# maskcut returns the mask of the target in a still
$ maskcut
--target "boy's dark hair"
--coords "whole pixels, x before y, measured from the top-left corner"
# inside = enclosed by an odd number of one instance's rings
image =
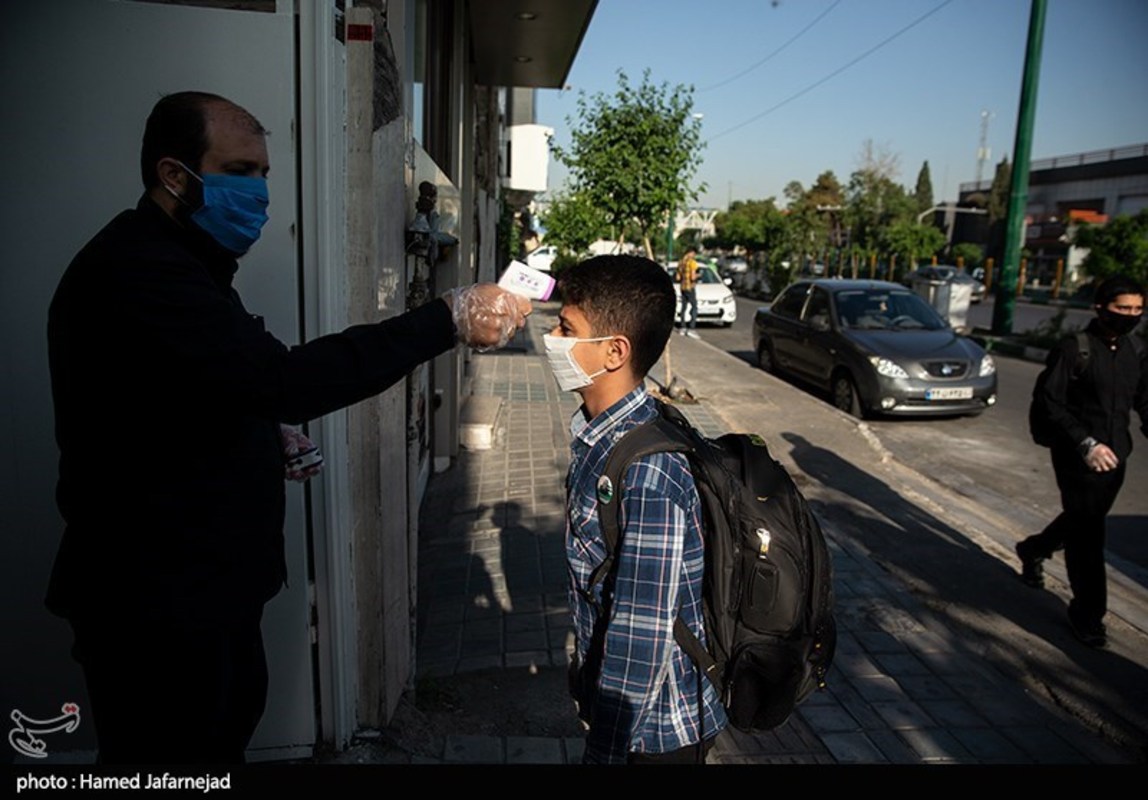
[[[1097,287],[1094,293],[1093,303],[1097,306],[1105,307],[1119,296],[1125,294],[1139,295],[1144,298],[1145,293],[1144,288],[1140,283],[1130,277],[1123,275],[1115,275],[1103,280]]]
[[[267,131],[250,113],[223,97],[206,92],[187,91],[164,95],[154,106],[147,120],[141,150],[141,177],[146,190],[160,184],[155,164],[162,158],[169,157],[177,159],[194,172],[199,173],[202,159],[209,146],[207,138],[207,109],[213,105],[223,106],[243,116],[253,132],[266,135]]]
[[[561,275],[560,286],[563,303],[578,307],[585,314],[595,336],[625,335],[632,345],[631,366],[636,377],[643,379],[662,354],[673,328],[676,303],[672,280],[666,270],[654,262],[642,257],[621,255],[610,255],[591,258],[565,270]]]

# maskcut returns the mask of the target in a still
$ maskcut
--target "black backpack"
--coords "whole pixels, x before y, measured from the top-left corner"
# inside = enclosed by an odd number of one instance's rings
[[[1059,429],[1047,418],[1047,410],[1042,398],[1047,381],[1053,356],[1058,351],[1054,350],[1046,361],[1046,367],[1038,376],[1035,382],[1029,408],[1029,419],[1030,435],[1035,444],[1045,447],[1051,447],[1058,442],[1060,436]],[[1076,380],[1085,374],[1090,353],[1089,335],[1084,331],[1077,331],[1074,336],[1066,338],[1075,340],[1076,346],[1070,380]]]
[[[696,431],[676,408],[659,403],[659,418],[629,431],[614,445],[602,474],[620,488],[627,468],[636,459],[657,452],[685,453],[702,503],[705,552],[703,603],[708,649],[702,645],[679,616],[674,625],[675,640],[716,688],[732,725],[746,732],[772,729],[784,723],[795,707],[815,689],[823,688],[836,646],[831,560],[820,525],[789,475],[771,456],[764,441],[755,434],[727,434],[711,441]],[[620,494],[611,501],[599,502],[599,518],[609,555],[591,576],[590,588],[607,578],[620,547]]]

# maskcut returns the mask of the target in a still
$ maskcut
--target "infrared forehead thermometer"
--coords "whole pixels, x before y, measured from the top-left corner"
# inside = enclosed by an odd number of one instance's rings
[[[514,260],[510,264],[498,282],[499,287],[509,292],[533,300],[548,301],[557,282],[548,274],[539,270],[532,268],[521,262]]]

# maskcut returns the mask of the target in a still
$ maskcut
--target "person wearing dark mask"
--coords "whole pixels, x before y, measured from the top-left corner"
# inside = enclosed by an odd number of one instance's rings
[[[1102,280],[1094,294],[1095,317],[1086,329],[1086,337],[1068,336],[1050,353],[1033,398],[1035,408],[1053,429],[1052,462],[1062,500],[1062,513],[1041,532],[1018,543],[1015,549],[1022,563],[1021,578],[1029,585],[1040,589],[1044,583],[1042,562],[1062,547],[1072,594],[1067,620],[1075,636],[1089,646],[1103,647],[1108,639],[1103,619],[1108,609],[1104,555],[1106,517],[1123,483],[1126,462],[1132,450],[1131,410],[1139,412],[1142,433],[1148,437],[1148,363],[1143,339],[1134,332],[1143,315],[1144,289],[1138,282],[1121,275]],[[1080,352],[1083,341],[1088,344],[1088,352]]]
[[[70,620],[75,636],[73,654],[84,670],[102,763],[239,763],[264,708],[268,680],[260,627],[263,606],[288,579],[284,551],[285,477],[308,477],[290,458],[310,444],[284,423],[301,423],[370,397],[403,378],[411,368],[452,348],[459,341],[481,348],[503,345],[523,324],[530,304],[488,283],[458,288],[405,314],[287,347],[263,329],[262,319],[249,313],[232,284],[240,256],[256,243],[268,215],[266,132],[252,114],[220,96],[183,91],[160,99],[148,117],[140,157],[145,192],[135,209],[120,213],[77,254],[61,280],[48,312],[49,360],[60,458],[57,501],[66,526],[45,598],[50,611]],[[154,721],[166,712],[173,722],[157,729]]]

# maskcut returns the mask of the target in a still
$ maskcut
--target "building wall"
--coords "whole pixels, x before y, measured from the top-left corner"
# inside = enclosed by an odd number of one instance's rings
[[[1090,209],[1112,216],[1135,213],[1143,207],[1148,193],[1148,174],[1132,174],[1094,179],[1079,179],[1071,181],[1042,183],[1030,186],[1026,212],[1035,215],[1063,215],[1069,208]]]
[[[66,266],[81,246],[116,214],[135,205],[142,193],[138,149],[146,116],[160,94],[193,88],[222,94],[249,108],[273,133],[267,141],[273,169],[270,220],[257,247],[243,259],[235,282],[249,309],[265,318],[268,329],[286,343],[299,341],[302,274],[298,258],[293,5],[286,1],[269,13],[103,0],[61,0],[51,3],[0,3],[0,97],[4,109],[2,207],[0,221],[6,256],[0,270],[0,302],[3,331],[0,361],[6,391],[0,393],[0,419],[5,445],[0,460],[0,498],[6,511],[3,527],[2,588],[6,653],[0,673],[0,710],[6,717],[14,708],[43,719],[69,700],[88,708],[82,673],[70,657],[71,633],[66,623],[48,614],[41,604],[63,525],[53,503],[57,463],[47,366],[46,321],[48,303]],[[261,751],[305,755],[315,737],[308,605],[307,496],[303,486],[289,485],[285,536],[291,587],[269,603],[263,620],[270,665],[270,703],[252,746]],[[84,715],[76,733],[52,738],[48,747],[76,761],[91,757],[95,742],[90,719]],[[201,431],[192,420],[171,420],[172,447],[210,445],[211,431]],[[114,447],[117,431],[108,430],[108,442]]]
[[[371,37],[343,40],[338,3],[283,0],[262,5],[266,12],[119,0],[59,0],[50,4],[0,4],[0,91],[6,111],[2,228],[8,255],[0,272],[4,333],[0,364],[8,389],[0,400],[0,425],[8,445],[0,461],[0,489],[5,507],[3,602],[8,653],[0,682],[0,711],[43,715],[68,699],[86,703],[81,672],[71,659],[69,627],[43,610],[42,597],[62,527],[53,499],[56,465],[44,335],[48,302],[65,265],[89,236],[139,197],[138,146],[147,112],[162,93],[191,88],[217,92],[247,107],[271,130],[271,219],[258,246],[244,260],[236,283],[250,309],[266,318],[269,330],[287,344],[405,312],[411,300],[417,263],[404,251],[420,180],[438,184],[443,223],[461,240],[433,270],[433,294],[477,278],[495,278],[495,232],[499,214],[497,89],[474,87],[466,57],[468,28],[463,0],[435,0],[451,21],[449,91],[425,99],[445,114],[437,165],[413,139],[413,41],[416,0],[347,3],[346,22],[371,28]],[[457,420],[465,385],[466,353],[458,348],[377,397],[310,423],[309,430],[326,455],[325,471],[306,486],[288,485],[287,543],[290,586],[268,605],[264,626],[272,682],[265,716],[253,744],[266,757],[305,756],[319,738],[343,747],[357,729],[385,724],[413,677],[417,589],[418,505],[433,463],[446,468],[457,451]],[[88,725],[67,743],[78,761],[90,756],[95,740]],[[191,421],[172,421],[192,439],[205,436]]]

